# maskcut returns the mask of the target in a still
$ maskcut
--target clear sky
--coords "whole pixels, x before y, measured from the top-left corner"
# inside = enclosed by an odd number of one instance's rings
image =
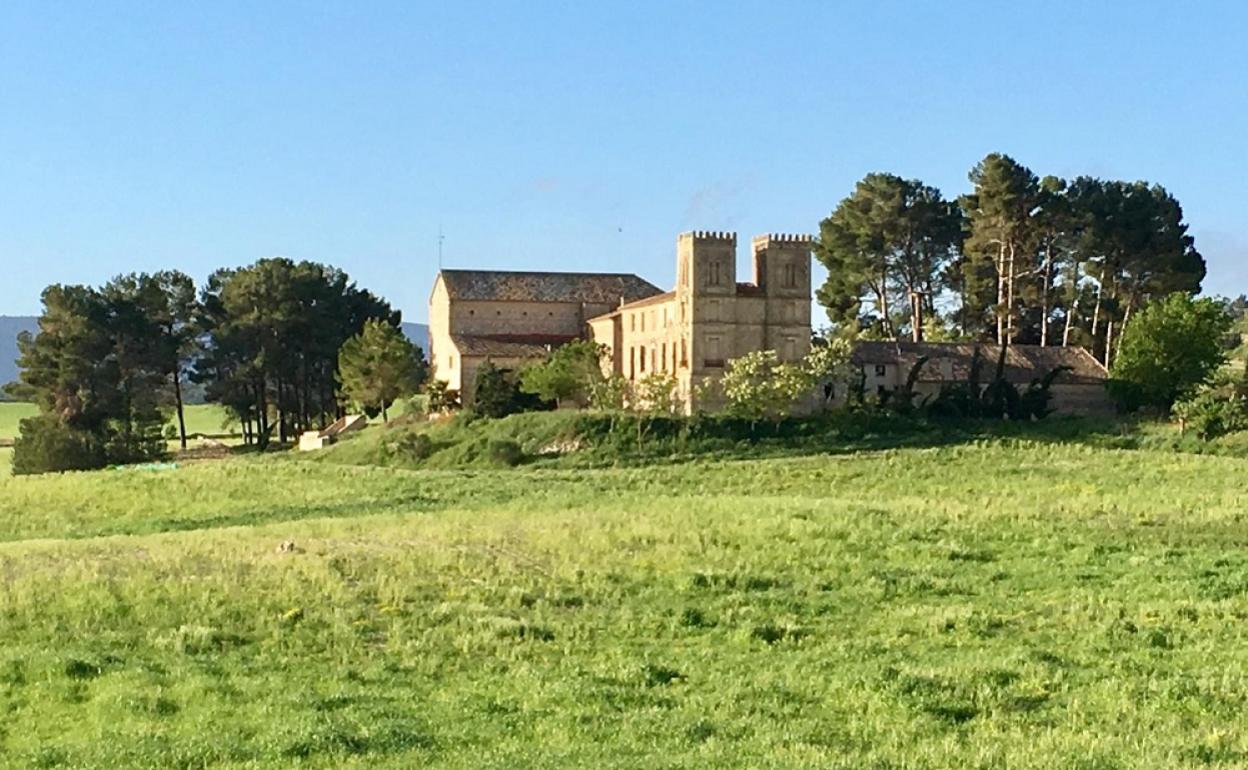
[[[40,288],[51,282],[99,283],[122,271],[177,267],[201,279],[214,268],[279,255],[334,263],[402,309],[407,320],[424,321],[442,227],[447,267],[634,271],[665,287],[673,280],[675,235],[686,229],[736,229],[744,268],[749,237],[760,232],[810,232],[865,173],[883,170],[921,179],[951,195],[966,191],[966,171],[988,151],[1006,151],[1041,174],[1092,175],[1160,182],[1178,197],[1209,265],[1208,292],[1248,292],[1248,4],[1152,2],[557,3],[379,2],[46,3],[9,0],[0,5],[0,314],[36,313]]]

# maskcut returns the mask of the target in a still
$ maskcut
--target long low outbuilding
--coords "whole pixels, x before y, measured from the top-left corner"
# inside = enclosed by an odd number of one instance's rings
[[[950,342],[862,341],[855,346],[851,361],[862,373],[864,391],[870,395],[903,389],[916,363],[925,358],[914,385],[914,391],[919,398],[936,395],[945,386],[969,381],[977,353],[980,361],[980,382],[985,385],[995,376],[1002,349],[1000,345],[986,343]],[[1064,368],[1052,383],[1050,408],[1057,414],[1087,416],[1106,416],[1114,413],[1114,404],[1107,391],[1108,370],[1084,348],[1075,346],[1059,347],[1013,344],[1005,348],[1004,379],[1022,389],[1059,368]]]

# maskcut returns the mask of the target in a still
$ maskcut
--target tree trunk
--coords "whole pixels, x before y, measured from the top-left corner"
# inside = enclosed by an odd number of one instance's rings
[[[1009,247],[1006,319],[1006,331],[1007,343],[1012,343],[1015,335],[1015,323],[1014,314],[1016,273],[1015,266],[1016,262],[1015,253],[1015,247],[1012,242]]]
[[[915,342],[923,342],[923,299],[922,294],[916,291],[910,291],[911,310],[912,340]]]
[[[179,426],[180,442],[181,448],[184,452],[187,448],[187,437],[182,392],[180,380],[180,371],[175,369],[173,377],[176,408]]]
[[[1045,263],[1042,273],[1043,284],[1042,289],[1040,341],[1041,347],[1046,347],[1048,343],[1048,336],[1050,305],[1049,297],[1052,280],[1052,242],[1046,242]]]
[[[1069,343],[1069,339],[1072,328],[1072,320],[1077,310],[1078,300],[1077,294],[1070,307],[1067,309],[1062,339],[1062,347],[1067,347]]]
[[[1003,344],[1005,339],[1004,320],[1002,313],[1002,309],[1005,304],[1005,246],[1003,242],[999,246],[996,264],[997,297],[996,318],[996,340],[998,345]]]
[[[1106,324],[1106,337],[1103,364],[1107,370],[1111,364],[1111,354],[1114,330],[1114,321],[1108,320]]]

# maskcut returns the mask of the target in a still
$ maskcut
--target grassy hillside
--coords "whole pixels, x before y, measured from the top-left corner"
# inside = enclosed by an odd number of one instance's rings
[[[1248,737],[1238,726],[1248,702],[1248,648],[1240,631],[1248,614],[1248,525],[1242,516],[1244,460],[1013,441],[846,454],[626,468],[411,471],[307,462],[294,455],[240,458],[164,471],[131,470],[0,480],[0,710],[0,764],[15,767],[513,767],[1148,768],[1239,766],[1248,760]]]

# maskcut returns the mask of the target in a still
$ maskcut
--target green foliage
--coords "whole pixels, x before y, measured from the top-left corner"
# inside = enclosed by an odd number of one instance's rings
[[[21,381],[12,391],[35,401],[43,418],[22,425],[22,438],[14,446],[14,471],[27,473],[64,468],[81,468],[83,462],[122,463],[157,458],[166,451],[160,430],[165,420],[161,407],[166,403],[177,355],[162,323],[162,305],[167,301],[164,284],[145,275],[119,276],[99,290],[82,286],[50,286],[44,293],[39,333],[19,336]],[[63,450],[64,458],[54,456]]]
[[[820,236],[814,246],[815,257],[828,269],[828,278],[816,294],[835,326],[855,331],[864,326],[887,338],[894,338],[904,323],[917,339],[923,328],[923,316],[935,316],[935,301],[943,286],[945,272],[960,240],[961,220],[957,207],[943,199],[939,191],[916,180],[905,180],[891,174],[868,174],[820,225]],[[872,305],[868,313],[861,306],[861,298],[869,297]]]
[[[439,414],[456,410],[460,408],[460,400],[458,391],[450,389],[446,381],[431,377],[427,382],[424,390],[425,400],[425,406],[429,414]]]
[[[626,408],[630,400],[632,393],[629,381],[621,374],[613,372],[600,380],[595,380],[590,391],[590,406],[596,409],[606,411],[618,411]]]
[[[675,376],[667,372],[655,371],[643,376],[636,384],[632,400],[633,408],[637,411],[649,414],[669,415],[677,412],[679,406],[677,396],[677,382]]]
[[[811,378],[799,364],[781,363],[774,349],[753,352],[729,361],[720,383],[730,414],[754,420],[776,418],[787,414],[796,399],[809,392],[813,386]]]
[[[338,353],[349,339],[363,331],[365,323],[373,318],[397,327],[400,317],[386,302],[355,285],[345,273],[334,267],[311,262],[276,258],[262,259],[246,267],[220,270],[210,276],[201,294],[200,326],[206,345],[195,364],[194,380],[206,385],[207,398],[226,407],[237,416],[249,441],[265,447],[272,438],[287,441],[305,429],[329,422],[338,411]],[[374,392],[365,394],[371,401],[378,398]]]
[[[388,407],[399,398],[414,393],[423,383],[427,376],[427,366],[421,349],[409,341],[398,327],[381,319],[371,319],[365,322],[361,332],[344,342],[338,353],[338,380],[343,398],[363,408],[380,410],[384,421],[388,420]]]
[[[507,467],[513,467],[521,463],[524,458],[524,452],[517,441],[506,439],[491,439],[487,445],[487,455],[494,464]]]
[[[1231,327],[1231,319],[1218,301],[1206,298],[1195,299],[1185,293],[1174,293],[1144,309],[1128,325],[1121,341],[1121,347],[1111,371],[1117,396],[1129,406],[1144,405],[1167,410],[1177,400],[1189,394],[1219,368],[1227,360],[1223,342]]]
[[[549,409],[550,405],[539,398],[521,389],[519,379],[513,372],[499,368],[487,359],[477,370],[473,404],[473,412],[485,417],[498,418],[523,411],[537,411]]]
[[[521,387],[523,391],[537,396],[542,400],[562,406],[567,402],[589,403],[593,392],[601,386],[606,377],[603,372],[602,361],[605,354],[605,346],[582,340],[575,340],[557,348],[545,362],[527,367],[521,374]]]
[[[1192,392],[1175,403],[1172,408],[1172,414],[1179,421],[1181,431],[1192,429],[1201,440],[1207,441],[1229,434],[1248,429],[1248,373],[1238,377],[1224,371],[1212,377],[1211,381],[1198,387]]]
[[[11,470],[15,474],[33,474],[100,468],[108,464],[108,455],[105,447],[99,436],[92,432],[71,427],[49,413],[24,419],[20,422],[20,433],[15,443]]]

